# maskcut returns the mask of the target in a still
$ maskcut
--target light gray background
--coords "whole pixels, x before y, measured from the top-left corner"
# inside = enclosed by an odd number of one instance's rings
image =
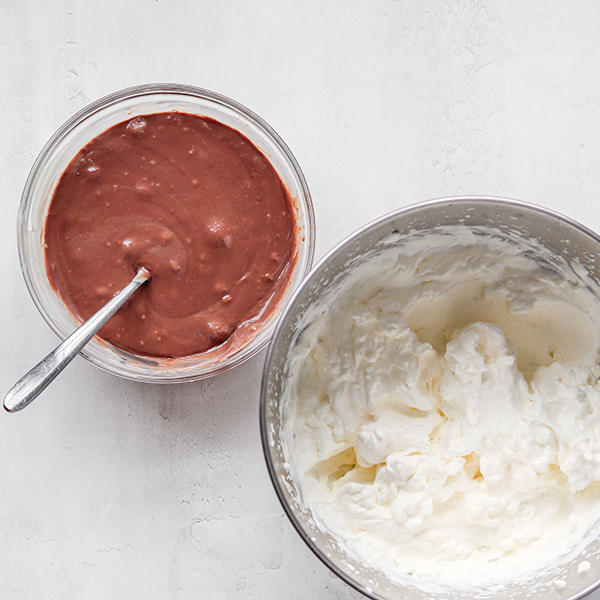
[[[87,103],[119,89],[146,82],[184,82],[235,98],[267,120],[285,140],[303,168],[313,196],[317,222],[317,259],[357,227],[391,210],[425,199],[458,194],[503,195],[551,207],[600,232],[600,2],[590,1],[345,0],[205,1],[149,0],[0,0],[0,336],[2,352],[1,394],[57,343],[28,296],[20,271],[16,239],[16,217],[22,187],[37,153],[58,126]],[[0,599],[142,599],[148,600],[207,598],[358,599],[359,595],[328,572],[308,550],[287,521],[273,491],[263,461],[258,428],[258,396],[264,352],[228,374],[203,382],[165,387],[138,384],[114,378],[79,359],[31,407],[15,415],[0,413]]]

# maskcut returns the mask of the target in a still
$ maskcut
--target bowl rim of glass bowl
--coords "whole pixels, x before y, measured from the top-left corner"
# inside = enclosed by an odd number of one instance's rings
[[[342,255],[355,242],[364,235],[392,220],[418,212],[429,207],[476,202],[489,206],[498,205],[531,211],[556,220],[576,229],[596,242],[600,249],[600,235],[573,219],[551,209],[532,203],[510,198],[482,195],[457,196],[441,197],[410,204],[382,215],[370,221],[345,237],[317,261],[310,273],[295,290],[280,317],[265,359],[261,381],[259,408],[259,420],[262,448],[270,479],[280,503],[285,513],[300,537],[316,557],[332,572],[354,589],[372,600],[383,600],[384,596],[377,595],[377,591],[356,581],[336,564],[302,525],[296,513],[287,501],[286,486],[278,476],[276,468],[275,445],[271,436],[273,428],[267,421],[268,406],[267,390],[271,377],[283,379],[272,374],[274,356],[278,348],[277,342],[284,331],[289,327],[288,322],[296,310],[296,305],[305,291],[321,274],[337,255]],[[579,600],[600,586],[600,579],[571,596],[565,596],[565,600]],[[281,389],[274,405],[281,413]],[[298,341],[302,331],[295,327],[294,343]],[[314,301],[308,300],[308,306],[314,306]],[[304,313],[305,307],[299,313]]]
[[[69,158],[60,159],[68,164],[82,147],[111,126],[139,115],[155,112],[187,112],[216,119],[241,132],[266,156],[288,189],[295,215],[297,248],[295,262],[285,290],[265,322],[234,351],[204,362],[200,359],[210,355],[205,353],[174,359],[160,359],[135,355],[95,340],[80,352],[83,357],[102,370],[127,379],[152,383],[172,383],[204,379],[226,371],[244,362],[262,350],[271,340],[279,316],[295,289],[311,270],[315,249],[315,220],[314,209],[308,185],[298,162],[287,145],[275,130],[261,117],[240,103],[219,93],[191,85],[174,83],[149,83],[129,87],[106,95],[88,104],[65,121],[46,142],[30,169],[21,197],[17,220],[17,235],[20,266],[30,296],[45,321],[62,340],[78,325],[63,303],[64,313],[68,313],[72,324],[60,327],[51,316],[51,303],[57,304],[58,294],[50,300],[43,298],[49,285],[45,267],[35,262],[31,248],[37,244],[42,244],[47,209],[57,182],[66,167],[54,172],[47,165],[68,141],[70,136],[81,135],[104,115],[110,115],[120,110],[124,116],[110,122],[91,136],[72,153],[64,153]],[[53,179],[44,196],[37,191],[45,169],[50,169]],[[145,103],[149,105],[153,102],[163,103],[165,107],[135,113],[135,105]],[[185,105],[186,101],[196,105],[197,110],[177,108],[177,102]],[[42,224],[34,231],[28,221],[37,217]],[[289,189],[290,180],[296,189]],[[45,285],[37,280],[46,278]],[[265,146],[257,143],[259,138]]]

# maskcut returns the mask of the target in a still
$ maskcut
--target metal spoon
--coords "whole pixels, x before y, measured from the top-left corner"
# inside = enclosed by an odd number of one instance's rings
[[[61,372],[135,291],[141,285],[150,278],[150,273],[142,267],[129,284],[119,292],[106,304],[79,327],[55,349],[18,381],[7,394],[4,400],[4,408],[9,412],[15,412],[24,408],[34,400]]]

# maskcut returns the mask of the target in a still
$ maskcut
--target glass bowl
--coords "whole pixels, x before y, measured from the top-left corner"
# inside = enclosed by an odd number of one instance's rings
[[[225,343],[204,353],[176,359],[168,359],[140,356],[121,350],[96,337],[80,353],[93,364],[110,373],[138,381],[161,383],[197,380],[223,372],[250,358],[270,341],[278,318],[289,299],[311,268],[314,252],[314,214],[309,190],[299,165],[286,145],[274,130],[258,116],[237,102],[213,92],[191,86],[175,84],[149,84],[134,87],[113,93],[87,106],[67,121],[49,140],[34,163],[24,188],[18,218],[18,240],[21,268],[30,294],[42,316],[61,339],[67,337],[79,324],[53,289],[46,273],[44,250],[44,226],[53,192],[63,172],[81,148],[97,136],[116,124],[140,115],[162,112],[183,112],[212,118],[242,133],[269,159],[290,194],[296,221],[296,260],[286,289],[278,303],[258,329],[240,347],[228,348]]]
[[[494,228],[494,234],[509,243],[533,242],[544,250],[543,261],[532,255],[542,267],[554,271],[554,265],[568,263],[573,272],[598,293],[600,282],[600,237],[576,222],[544,208],[512,200],[482,197],[462,197],[436,200],[410,206],[382,217],[359,230],[342,242],[318,263],[291,299],[279,322],[265,362],[260,401],[260,421],[263,449],[270,477],[285,512],[305,543],[324,564],[347,583],[373,600],[463,600],[468,597],[490,600],[546,600],[550,595],[572,600],[582,597],[600,585],[600,541],[592,528],[582,541],[582,547],[566,555],[550,568],[492,586],[464,589],[433,583],[426,588],[407,577],[401,580],[366,564],[328,531],[303,497],[301,484],[294,472],[294,457],[288,454],[286,439],[286,395],[291,384],[291,359],[309,319],[335,301],[338,287],[352,271],[385,247],[401,254],[401,237],[416,233],[424,235],[438,227],[459,225],[477,228]]]

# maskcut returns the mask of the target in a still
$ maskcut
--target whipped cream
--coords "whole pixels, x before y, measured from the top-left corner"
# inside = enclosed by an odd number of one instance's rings
[[[535,570],[555,561],[582,542],[600,517],[600,300],[585,281],[559,260],[533,260],[516,244],[459,227],[388,247],[359,266],[305,317],[306,327],[294,351],[285,401],[285,452],[305,501],[323,526],[364,563],[397,577],[447,584],[513,577],[516,572]]]

